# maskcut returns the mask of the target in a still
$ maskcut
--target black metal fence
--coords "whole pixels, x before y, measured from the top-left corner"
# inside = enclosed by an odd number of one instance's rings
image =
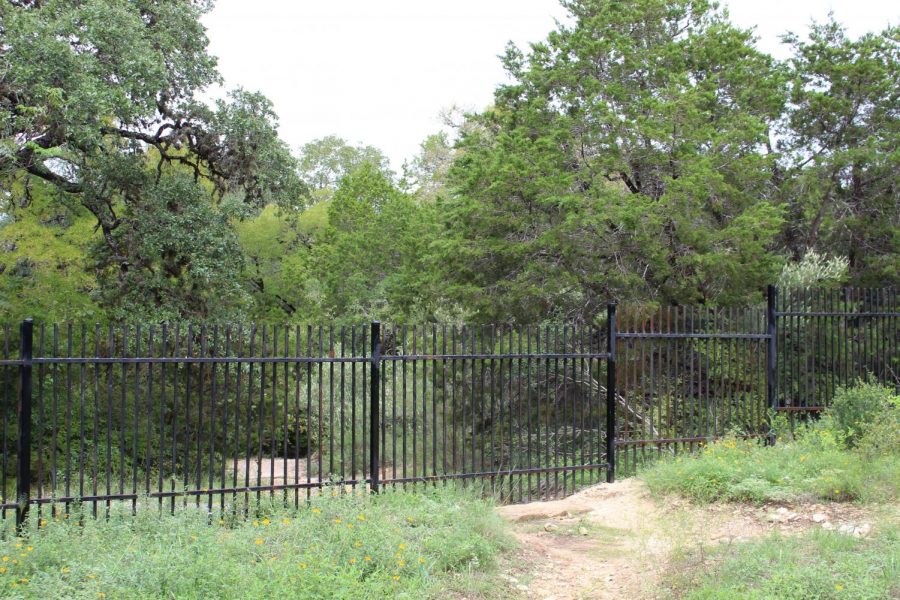
[[[731,431],[750,436],[765,434],[767,430],[767,407],[766,368],[767,347],[766,310],[756,308],[724,309],[686,306],[661,308],[625,307],[619,313],[617,393],[618,434],[617,441],[620,471],[631,472],[642,462],[669,453],[695,449],[699,445]]]
[[[827,407],[836,388],[848,385],[858,380],[872,380],[900,386],[900,296],[897,289],[846,288],[842,289],[817,289],[785,290],[777,295],[774,314],[777,322],[774,341],[778,350],[778,360],[773,380],[778,408],[792,412],[818,412]]]
[[[246,510],[265,497],[297,505],[312,494],[460,481],[476,484],[506,502],[526,501],[564,495],[664,454],[688,450],[732,430],[751,437],[768,434],[768,409],[814,412],[827,405],[836,387],[861,379],[875,379],[900,388],[900,312],[896,290],[771,290],[767,308],[609,307],[604,328],[562,325],[523,326],[353,325],[324,327],[211,325],[107,326],[23,324],[18,332],[8,325],[0,330],[0,417],[3,453],[0,462],[0,515],[14,510],[21,521],[30,506],[52,513],[80,504],[96,515],[116,502],[154,504],[167,511],[190,505],[209,511]]]
[[[660,456],[690,450],[729,431],[748,437],[767,436],[769,409],[791,413],[816,413],[828,406],[837,388],[861,381],[877,381],[900,390],[900,302],[896,288],[791,289],[768,288],[767,307],[716,308],[687,306],[658,308],[622,307],[618,315],[616,414],[618,423],[616,462],[619,472],[632,472],[637,465]]]
[[[167,511],[190,505],[209,511],[246,510],[266,497],[297,505],[312,494],[401,485],[436,485],[450,480],[473,481],[506,502],[567,494],[606,475],[606,398],[599,383],[606,374],[607,335],[589,327],[395,326],[286,327],[282,326],[111,326],[35,325],[24,322],[17,340],[8,326],[3,332],[3,408],[2,511],[15,510],[20,522],[31,505],[51,515],[80,503],[96,516],[116,502],[152,503]],[[18,358],[10,353],[15,344],[21,349]]]

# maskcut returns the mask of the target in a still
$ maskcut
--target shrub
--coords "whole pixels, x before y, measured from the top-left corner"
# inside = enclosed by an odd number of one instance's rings
[[[848,446],[855,447],[866,434],[867,428],[880,421],[882,417],[900,410],[900,397],[891,389],[876,383],[868,383],[858,379],[855,386],[840,388],[836,391],[831,406],[823,417],[822,426],[832,428],[842,434]]]

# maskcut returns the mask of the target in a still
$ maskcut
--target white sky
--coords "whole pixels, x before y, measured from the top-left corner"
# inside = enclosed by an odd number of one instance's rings
[[[383,149],[397,171],[404,160],[414,155],[424,137],[441,129],[439,111],[452,105],[480,109],[491,103],[494,87],[505,79],[498,57],[509,39],[524,48],[529,41],[540,41],[554,28],[554,19],[565,19],[565,11],[556,0],[248,0],[217,0],[216,7],[204,19],[210,40],[210,52],[219,58],[219,67],[228,87],[240,86],[262,92],[273,101],[281,123],[281,136],[294,148],[313,139],[333,134]],[[831,10],[853,36],[900,22],[900,8],[890,0],[727,0],[732,21],[743,27],[757,27],[760,48],[781,58],[785,56],[777,37],[785,31],[803,32],[811,20],[824,21]]]

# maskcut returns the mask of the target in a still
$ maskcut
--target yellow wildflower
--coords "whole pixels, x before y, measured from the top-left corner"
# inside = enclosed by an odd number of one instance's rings
[[[406,548],[406,544],[402,543],[401,542],[398,546],[400,550],[405,550]]]
[[[30,552],[33,551],[33,547],[32,546],[28,546],[26,549],[26,551]]]
[[[341,524],[342,522],[342,520],[340,519],[334,519],[334,521],[332,521],[336,524]]]
[[[365,561],[370,561],[372,560],[371,556],[367,555],[364,558]]]
[[[270,520],[268,518],[264,518],[262,521],[262,523],[264,526],[268,526],[270,524]]]
[[[285,518],[282,520],[282,524],[287,525],[291,524],[290,523],[290,519]]]
[[[299,566],[301,569],[305,569],[307,568],[307,564],[303,562],[302,561],[299,565]]]
[[[419,564],[423,564],[425,563],[425,559],[421,557],[418,558],[418,562]]]
[[[405,560],[400,559],[399,561],[398,559],[398,566],[402,567],[406,565],[406,564]]]
[[[357,562],[356,558],[351,558],[349,562],[351,563],[349,564],[355,564]]]
[[[255,545],[257,545],[258,546],[263,544],[264,542],[265,541],[261,538],[257,538],[255,541]]]
[[[364,515],[360,515],[356,518],[360,521],[365,521],[366,519],[366,517]]]
[[[395,581],[399,581],[400,577],[399,575],[393,575],[393,580]]]
[[[321,512],[322,511],[318,508],[313,508],[312,511],[315,514],[320,514]]]
[[[6,573],[8,569],[6,568],[8,567],[0,567],[0,574]]]
[[[3,556],[2,559],[3,562],[8,562],[9,560],[9,556]]]
[[[253,527],[257,527],[259,526],[259,522],[255,520],[252,523]]]

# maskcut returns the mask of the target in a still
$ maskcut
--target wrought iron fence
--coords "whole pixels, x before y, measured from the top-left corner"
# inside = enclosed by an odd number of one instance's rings
[[[768,335],[766,331],[766,310],[754,308],[737,308],[725,309],[686,306],[658,308],[626,307],[619,312],[617,355],[618,464],[621,472],[632,472],[640,463],[663,455],[693,449],[730,431],[749,436],[763,435],[767,432],[766,356]]]
[[[819,412],[829,405],[831,398],[838,387],[849,385],[858,380],[879,381],[900,388],[900,298],[895,288],[845,288],[841,289],[804,289],[779,291],[775,300],[774,317],[777,322],[774,342],[777,347],[778,359],[773,379],[774,391],[778,408],[789,412]]]
[[[473,481],[505,502],[563,495],[602,478],[606,472],[606,398],[599,383],[605,375],[607,336],[592,328],[567,326],[528,327],[427,325],[298,327],[270,326],[111,326],[35,325],[25,321],[17,341],[9,327],[4,329],[3,410],[2,511],[15,510],[20,522],[30,506],[54,514],[80,504],[96,516],[116,502],[153,503],[166,510],[192,506],[208,511],[245,511],[266,498],[296,505],[316,493]],[[20,357],[9,355],[14,344],[20,347]]]
[[[267,325],[32,325],[0,328],[0,436],[0,515],[14,510],[20,522],[32,505],[42,512],[70,511],[76,503],[98,516],[116,502],[153,503],[166,510],[192,506],[208,511],[246,511],[265,498],[298,505],[312,494],[403,486],[437,485],[456,480],[476,485],[506,502],[526,501],[563,495],[664,454],[690,450],[731,430],[750,437],[768,435],[768,410],[816,412],[828,404],[836,388],[861,378],[878,380],[900,389],[900,312],[896,290],[770,290],[766,308],[609,307],[603,328],[586,326],[402,325],[289,326]]]

